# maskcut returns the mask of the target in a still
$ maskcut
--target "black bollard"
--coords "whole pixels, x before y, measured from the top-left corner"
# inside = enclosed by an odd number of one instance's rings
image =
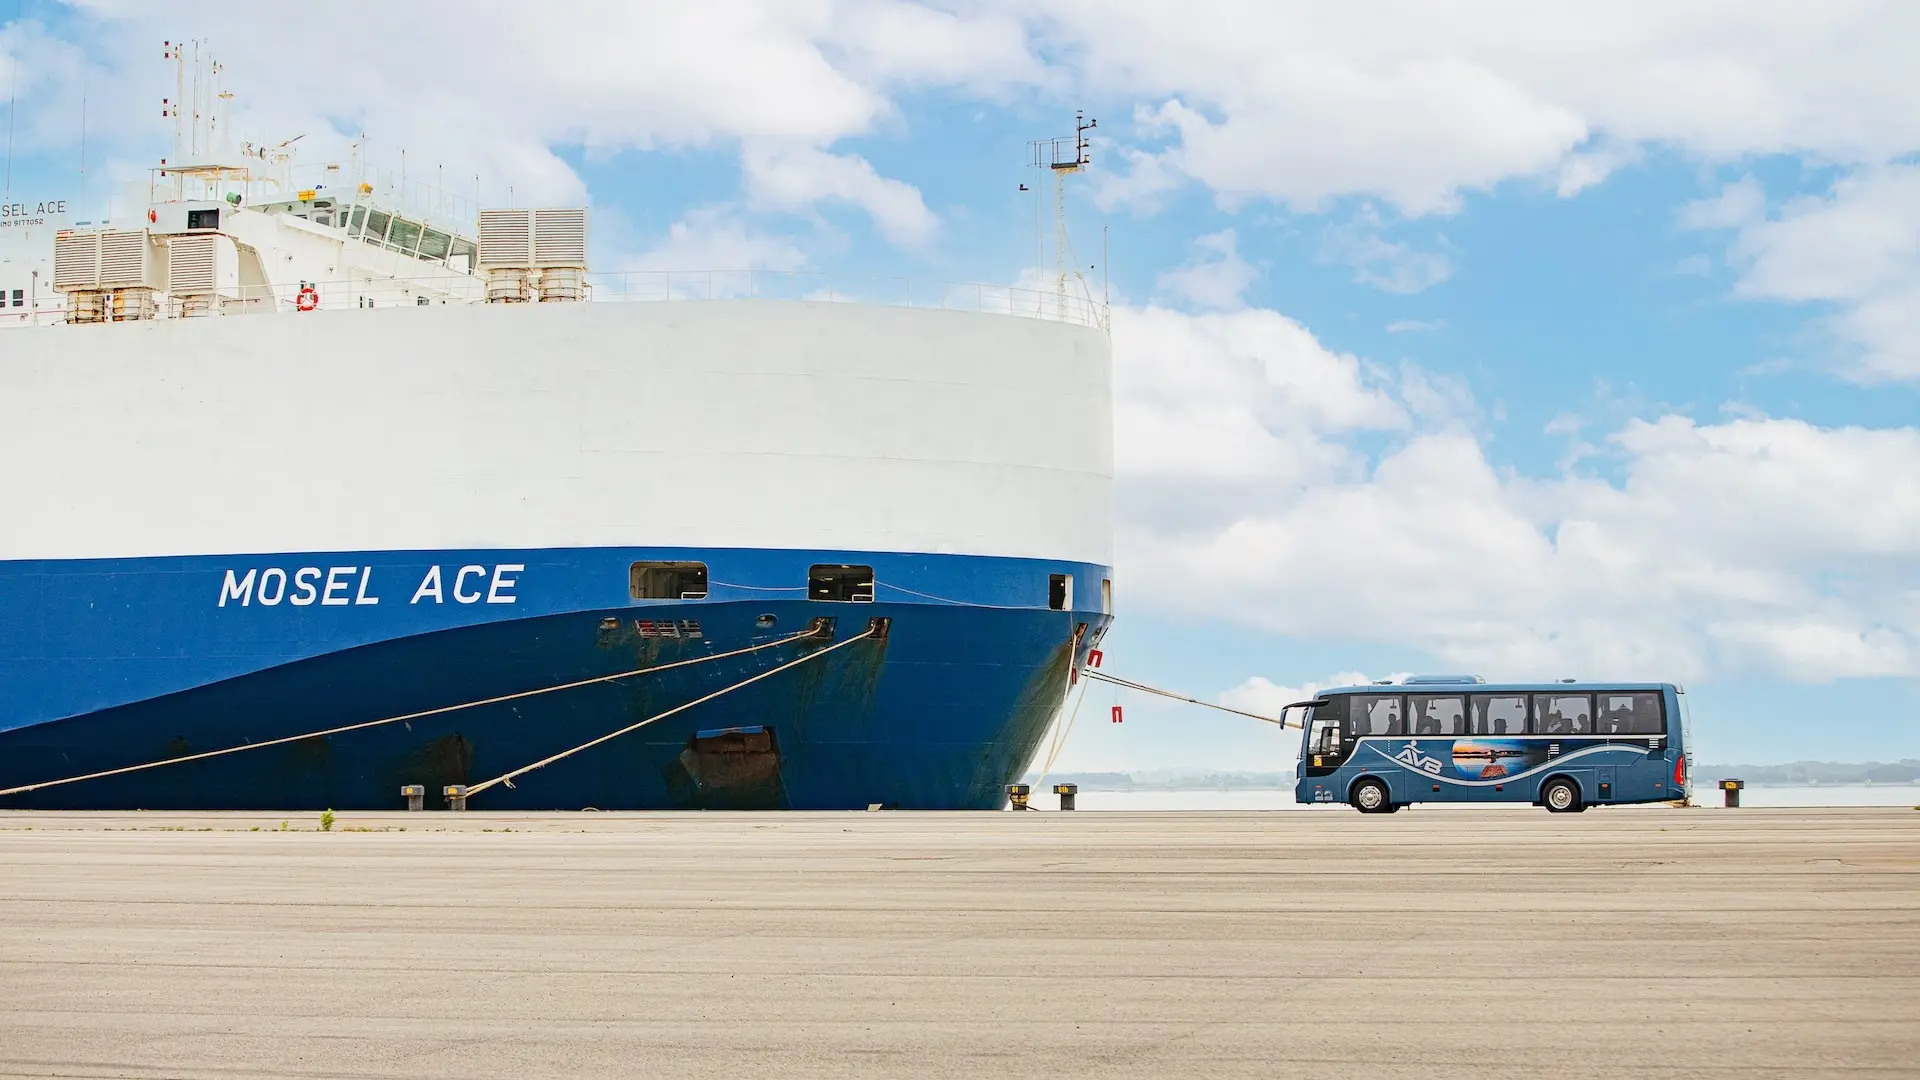
[[[1744,781],[1737,779],[1723,779],[1720,784],[1724,794],[1724,806],[1729,809],[1740,808],[1740,792],[1744,786]]]
[[[1054,791],[1060,798],[1060,811],[1071,811],[1075,809],[1075,799],[1077,792],[1077,785],[1069,783],[1055,784]]]
[[[1030,786],[1025,784],[1010,784],[1006,788],[1012,810],[1025,810],[1029,809]]]
[[[462,784],[446,785],[443,790],[443,795],[447,798],[448,810],[459,811],[467,811],[467,785]]]
[[[424,807],[424,785],[410,784],[402,787],[401,794],[407,801],[407,810],[412,811],[422,811]]]

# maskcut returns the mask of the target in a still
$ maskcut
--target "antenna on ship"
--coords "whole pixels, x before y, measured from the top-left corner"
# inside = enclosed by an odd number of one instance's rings
[[[1053,178],[1053,209],[1054,267],[1050,282],[1061,312],[1067,307],[1068,278],[1079,278],[1084,288],[1085,280],[1077,268],[1077,260],[1073,260],[1067,220],[1066,183],[1068,177],[1085,171],[1091,162],[1089,132],[1097,128],[1097,119],[1086,118],[1083,110],[1076,110],[1074,136],[1030,141],[1030,167],[1049,170]],[[1035,270],[1044,275],[1044,258]]]

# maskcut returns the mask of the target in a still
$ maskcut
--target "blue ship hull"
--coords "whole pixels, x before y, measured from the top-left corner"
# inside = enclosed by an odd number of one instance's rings
[[[0,563],[0,789],[537,690],[787,638],[825,617],[840,642],[885,619],[885,631],[477,795],[472,805],[484,809],[667,808],[995,808],[1029,761],[1065,693],[1070,672],[1106,627],[1101,612],[1048,608],[1048,574],[1070,573],[1075,597],[1101,597],[1104,567],[1023,559],[729,549],[568,549],[529,551],[419,552]],[[424,784],[434,806],[444,785],[481,781],[642,720],[824,647],[824,637],[692,665],[226,756],[0,797],[1,808],[393,808],[404,784]],[[640,558],[705,561],[713,583],[703,600],[645,601],[628,598],[628,566]],[[874,603],[807,600],[807,568],[814,563],[858,563],[875,568]]]

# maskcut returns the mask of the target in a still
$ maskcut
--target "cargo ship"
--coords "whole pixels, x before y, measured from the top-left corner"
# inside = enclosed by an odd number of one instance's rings
[[[374,169],[360,158],[302,166],[295,143],[230,145],[229,95],[174,45],[173,152],[99,221],[74,221],[73,202],[13,200],[0,236],[0,639],[0,808],[392,808],[415,785],[433,807],[452,789],[548,762],[473,797],[475,809],[997,808],[1025,768],[1111,616],[1112,357],[1106,307],[1081,293],[766,273],[602,274],[589,267],[586,208],[478,208]]]

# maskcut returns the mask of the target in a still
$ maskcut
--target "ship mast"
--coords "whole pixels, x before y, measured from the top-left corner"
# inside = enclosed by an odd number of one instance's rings
[[[1037,276],[1046,281],[1061,312],[1066,310],[1069,278],[1080,278],[1084,288],[1085,281],[1074,258],[1068,230],[1066,187],[1068,177],[1085,171],[1090,164],[1090,131],[1097,127],[1097,120],[1086,118],[1082,110],[1076,110],[1074,136],[1030,141],[1029,167],[1046,170],[1052,174],[1052,224],[1054,263],[1051,275],[1044,269],[1044,256],[1035,269]],[[1044,250],[1045,241],[1036,237],[1037,255]]]

